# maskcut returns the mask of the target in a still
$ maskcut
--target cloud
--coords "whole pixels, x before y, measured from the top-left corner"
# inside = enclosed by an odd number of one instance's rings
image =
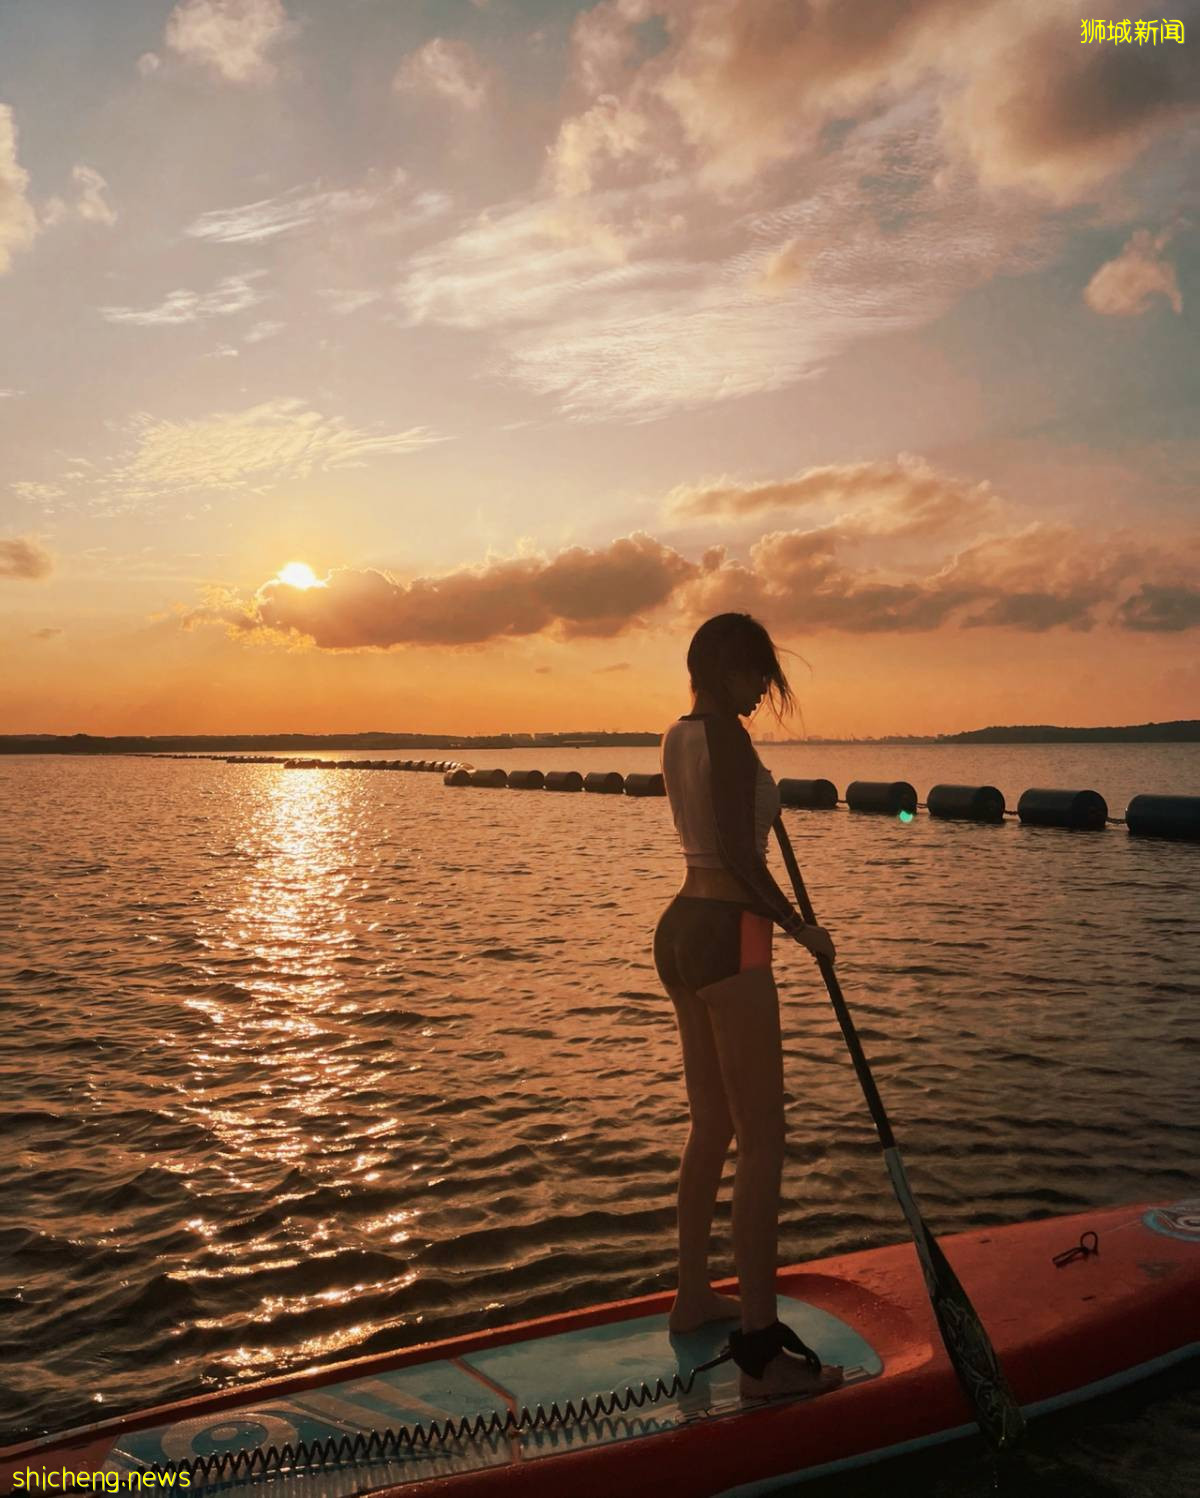
[[[640,532],[596,550],[574,546],[550,558],[535,555],[493,560],[442,575],[398,583],[379,571],[334,570],[321,588],[296,589],[274,581],[264,585],[250,602],[240,602],[229,592],[211,595],[205,606],[183,615],[184,627],[221,622],[237,633],[266,632],[307,636],[322,649],[384,648],[401,645],[469,645],[505,638],[552,633],[567,637],[609,638],[641,625],[644,615],[660,607],[696,568],[671,548]]]
[[[1102,184],[1130,165],[1154,140],[1200,116],[1200,64],[1194,47],[1171,45],[1083,45],[1062,13],[1046,18],[1029,9],[1035,21],[1004,37],[1005,6],[991,13],[996,44],[980,54],[984,59],[960,94],[946,104],[947,133],[968,151],[985,186],[1029,188],[1060,206],[1093,197]],[[1121,13],[1105,2],[1088,14]]]
[[[168,47],[184,58],[210,67],[227,81],[237,83],[266,82],[274,76],[274,69],[266,54],[286,34],[287,16],[281,0],[180,0],[168,18],[164,39]]]
[[[636,117],[647,168],[674,170],[677,160],[688,159],[702,186],[722,192],[754,180],[777,163],[816,150],[824,123],[850,117],[877,99],[902,97],[952,52],[970,23],[989,9],[989,0],[965,8],[948,0],[882,0],[849,16],[845,7],[798,0],[613,0],[581,16],[573,31],[574,73],[586,96],[603,89],[612,113],[627,122]],[[551,151],[553,171],[561,180],[565,157],[571,162],[564,179],[571,184],[590,176],[613,154],[590,101],[581,113],[567,118]],[[667,45],[646,55],[640,25],[655,16],[666,26]],[[632,129],[625,130],[622,144],[632,141]]]
[[[77,214],[86,221],[112,226],[117,220],[117,213],[105,197],[107,183],[100,173],[85,165],[76,165],[73,170],[73,178],[81,190],[75,207]]]
[[[316,293],[327,301],[331,311],[338,315],[348,315],[380,300],[382,293],[378,291],[338,289],[324,289]]]
[[[403,59],[394,77],[393,85],[394,91],[433,95],[449,100],[467,111],[479,111],[486,100],[489,88],[489,74],[470,46],[463,41],[436,37]]]
[[[811,633],[831,629],[854,633],[929,631],[955,623],[962,628],[1006,628],[1034,634],[1060,625],[1084,631],[1101,624],[1158,629],[1187,627],[1192,622],[1185,599],[1172,610],[1127,603],[1131,586],[1157,602],[1164,585],[1146,583],[1147,576],[1169,577],[1176,569],[1175,556],[1165,547],[1144,543],[1126,533],[1102,536],[1039,522],[1016,533],[983,539],[913,577],[879,567],[846,565],[839,557],[843,539],[835,530],[772,532],[751,545],[749,564],[727,557],[722,546],[706,551],[700,574],[680,590],[675,605],[690,619],[728,610],[750,610],[771,626]],[[1178,585],[1166,590],[1172,599],[1189,591]]]
[[[987,483],[970,483],[938,472],[925,459],[903,453],[896,460],[814,467],[791,479],[743,485],[729,480],[713,485],[680,486],[667,495],[666,514],[676,518],[713,517],[736,519],[774,509],[805,509],[818,504],[840,509],[851,506],[851,513],[838,521],[837,531],[842,540],[873,537],[908,538],[942,534],[952,526],[968,522],[977,525],[992,514],[996,504]]]
[[[22,537],[0,538],[0,579],[34,580],[48,576],[53,569],[53,563],[50,554],[36,542]]]
[[[319,184],[301,185],[275,197],[201,214],[184,231],[190,237],[216,243],[257,243],[295,232],[315,223],[324,223],[367,214],[379,205],[393,200],[407,179],[401,169],[354,189],[322,189]],[[416,194],[410,202],[411,222],[420,222],[443,211],[449,200],[440,194]]]
[[[1193,585],[1159,586],[1144,583],[1121,607],[1120,622],[1128,629],[1137,631],[1176,632],[1200,626],[1200,588]]]
[[[571,38],[572,69],[574,77],[583,92],[593,96],[610,90],[626,80],[629,66],[638,52],[637,25],[647,19],[654,7],[650,0],[605,0],[579,13],[572,27]]]
[[[286,324],[280,321],[264,320],[257,323],[246,333],[244,341],[249,344],[261,342],[273,337],[285,329]]]
[[[136,65],[139,74],[144,77],[148,77],[161,68],[161,58],[153,52],[146,52],[139,56]]]
[[[651,123],[642,112],[623,103],[612,95],[604,95],[586,111],[564,122],[552,151],[553,178],[556,191],[567,196],[585,193],[591,190],[603,165],[614,164],[640,157],[653,137]]]
[[[111,306],[98,308],[101,314],[107,321],[145,326],[162,326],[194,323],[210,317],[234,315],[262,302],[265,296],[250,283],[266,274],[262,270],[240,276],[225,277],[211,292],[203,293],[182,289],[171,292],[158,305],[140,309]]]
[[[921,325],[944,312],[962,292],[1001,272],[1015,274],[1047,264],[1062,236],[1032,205],[1002,204],[976,192],[961,171],[944,176],[936,111],[905,106],[899,115],[885,117],[807,173],[800,194],[769,209],[734,215],[705,206],[686,177],[569,200],[516,203],[480,215],[454,235],[411,256],[395,294],[413,321],[503,330],[491,363],[481,369],[555,399],[561,411],[576,420],[655,419],[670,412],[793,385],[857,340]],[[795,241],[826,246],[806,277],[764,295],[763,277]]]
[[[50,198],[43,207],[41,214],[43,224],[48,227],[56,226],[74,217],[90,223],[97,223],[110,227],[117,222],[118,214],[106,197],[108,184],[100,172],[80,163],[73,168],[72,178],[78,190],[74,203],[70,203],[58,196]]]
[[[938,554],[927,544],[915,564],[879,566],[852,556],[854,548],[903,531],[926,540],[941,528],[943,489],[934,503],[911,500],[911,490],[867,507],[859,524],[851,517],[820,529],[771,531],[752,542],[745,560],[730,556],[723,545],[706,546],[697,561],[642,531],[593,549],[574,545],[549,558],[524,545],[517,555],[401,583],[380,570],[337,569],[317,588],[297,589],[272,580],[247,599],[226,588],[209,589],[201,607],[180,610],[184,627],[221,624],[238,636],[296,647],[308,640],[321,649],[351,650],[430,645],[476,645],[513,637],[616,638],[657,625],[673,630],[730,609],[751,611],[771,627],[802,634],[836,631],[852,634],[927,632],[948,627],[1040,633],[1060,626],[1083,632],[1099,626],[1172,632],[1200,625],[1200,590],[1194,582],[1200,534],[1156,543],[1128,530],[1102,534],[1041,521]],[[981,496],[964,489],[967,514]],[[598,671],[623,671],[630,663],[621,660]]]
[[[184,421],[162,421],[144,415],[133,424],[138,444],[131,458],[111,471],[106,488],[108,502],[135,502],[164,495],[200,490],[260,492],[285,479],[305,478],[316,472],[363,466],[378,458],[404,455],[444,439],[421,426],[398,432],[375,434],[310,409],[299,399],[276,399],[239,412],[219,412],[208,417]]]
[[[14,253],[32,245],[38,231],[37,217],[27,195],[30,174],[17,161],[17,137],[12,110],[8,105],[0,104],[0,275],[9,270]]]
[[[946,147],[968,159],[988,187],[1023,186],[1059,202],[1073,202],[1128,165],[1151,140],[1198,109],[1196,53],[1180,46],[1081,46],[1076,20],[1021,0],[882,0],[851,7],[810,0],[607,0],[580,15],[572,31],[573,72],[583,106],[565,120],[551,152],[551,174],[570,192],[622,157],[640,152],[646,172],[674,170],[676,160],[687,160],[702,185],[720,193],[754,184],[777,165],[819,155],[825,125],[865,118],[906,96],[938,101]],[[653,16],[664,25],[668,45],[647,53],[643,23]],[[623,121],[617,153],[603,119]],[[1120,13],[1107,0],[1089,14]]]
[[[0,388],[0,399],[13,399],[22,397],[26,392],[20,389],[13,387]]]
[[[18,481],[11,483],[10,488],[21,499],[28,503],[39,504],[48,504],[65,495],[66,490],[58,485],[27,481]]]
[[[1182,313],[1182,300],[1174,267],[1162,254],[1170,240],[1170,230],[1154,236],[1148,230],[1137,230],[1117,257],[1101,266],[1092,277],[1084,291],[1085,302],[1095,311],[1104,315],[1127,316],[1139,315],[1147,310],[1153,297],[1163,296],[1178,315]]]
[[[779,291],[800,285],[808,281],[821,254],[828,246],[823,242],[815,242],[796,237],[788,239],[768,256],[757,274],[756,280],[758,285],[769,291]]]

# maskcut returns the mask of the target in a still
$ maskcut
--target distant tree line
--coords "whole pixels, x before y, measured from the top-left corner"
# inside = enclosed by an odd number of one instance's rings
[[[0,754],[106,754],[304,750],[590,748],[658,745],[661,735],[655,732],[578,731],[532,734],[459,735],[369,732],[354,734],[328,734],[120,736],[62,735],[0,735]],[[1061,727],[1050,725],[997,726],[937,736],[894,735],[867,739],[812,738],[777,742],[794,744],[897,743],[941,744],[964,743],[1129,742],[1200,742],[1200,720],[1176,720],[1167,722],[1105,727]]]

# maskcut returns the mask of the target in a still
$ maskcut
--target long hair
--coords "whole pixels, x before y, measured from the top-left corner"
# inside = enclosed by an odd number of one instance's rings
[[[740,669],[762,672],[772,710],[777,721],[782,724],[782,714],[794,711],[797,704],[779,660],[779,652],[764,626],[748,613],[728,612],[711,617],[698,628],[691,641],[687,655],[687,665],[693,693],[704,689],[719,703],[733,709],[727,694],[727,679],[730,672]]]

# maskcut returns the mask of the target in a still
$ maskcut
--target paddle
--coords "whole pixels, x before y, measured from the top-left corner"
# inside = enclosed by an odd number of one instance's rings
[[[819,955],[818,962],[883,1149],[885,1163],[898,1200],[912,1232],[928,1292],[946,1350],[982,1433],[996,1451],[1015,1445],[1024,1433],[1025,1420],[1001,1369],[993,1347],[972,1304],[923,1219],[911,1193],[892,1130],[829,958]],[[780,813],[773,824],[802,915],[807,923],[816,924],[814,913]]]

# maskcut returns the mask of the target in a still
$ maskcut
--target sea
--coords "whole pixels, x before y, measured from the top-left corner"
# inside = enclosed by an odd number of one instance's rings
[[[0,1445],[186,1396],[551,1313],[675,1288],[675,1182],[689,1120],[674,1013],[652,966],[651,932],[684,873],[666,799],[446,786],[438,772],[332,772],[190,757],[2,756],[0,764]],[[855,814],[842,807],[784,814],[817,915],[836,939],[839,974],[923,1213],[936,1234],[1129,1203],[1200,1198],[1200,845],[1132,837],[1118,821],[1094,832]],[[802,948],[777,942],[788,1127],[779,1234],[780,1265],[906,1240],[875,1134],[816,966]],[[1028,787],[1097,790],[1116,819],[1137,792],[1200,795],[1200,744],[766,745],[759,752],[776,777],[898,781],[998,786],[1011,810]],[[1200,1376],[1188,1368],[1030,1426],[1030,1446],[1053,1491],[1154,1498],[1200,1486]],[[806,1495],[986,1495],[1000,1490],[986,1454],[966,1445],[895,1466],[802,1487]],[[480,767],[657,771],[658,748],[443,751]],[[734,1274],[730,1226],[731,1153],[717,1206],[712,1276]]]

